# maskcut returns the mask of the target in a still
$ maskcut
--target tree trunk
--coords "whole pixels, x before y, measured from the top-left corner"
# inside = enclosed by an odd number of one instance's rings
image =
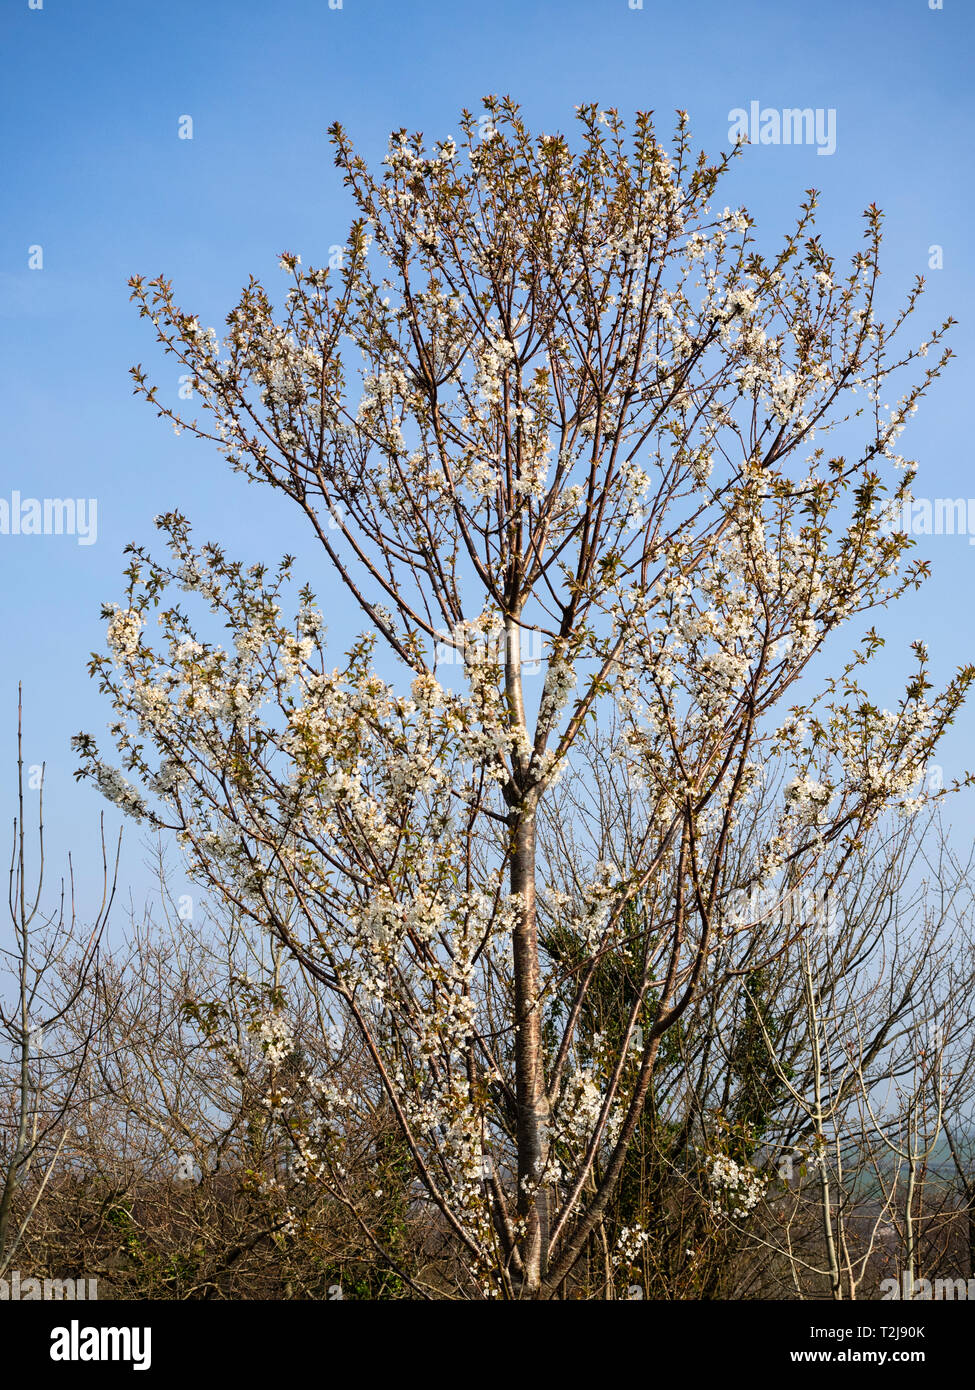
[[[516,813],[510,887],[522,900],[513,939],[516,1034],[515,1045],[517,1113],[518,1185],[518,1212],[524,1221],[522,1298],[536,1298],[548,1264],[548,1189],[534,1190],[548,1157],[548,1107],[546,1094],[539,991],[540,981],[535,894],[535,817],[533,805]]]

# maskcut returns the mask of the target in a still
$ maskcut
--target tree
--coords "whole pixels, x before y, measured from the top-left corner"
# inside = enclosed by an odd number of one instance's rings
[[[43,904],[45,865],[43,805],[44,766],[30,772],[26,786],[24,773],[22,695],[18,688],[17,747],[17,808],[8,881],[8,907],[12,929],[11,946],[0,948],[3,988],[0,998],[0,1082],[3,1088],[0,1133],[0,1278],[4,1275],[25,1238],[30,1222],[70,1134],[71,1107],[97,1028],[100,1013],[91,1007],[93,984],[97,981],[99,949],[116,891],[120,840],[110,860],[101,823],[103,890],[94,920],[84,928],[77,920],[73,867],[69,861],[69,883],[61,882],[58,905],[50,909]],[[25,791],[36,788],[38,829],[37,867],[32,883],[25,824]]]
[[[337,124],[330,134],[358,213],[342,268],[303,268],[296,253],[280,257],[291,281],[281,316],[253,277],[228,317],[224,341],[177,305],[169,282],[133,277],[132,295],[203,401],[203,420],[182,418],[135,367],[136,388],[179,428],[216,443],[237,471],[280,490],[300,508],[367,625],[342,665],[329,671],[314,594],[304,587],[295,617],[282,616],[293,561],[245,568],[212,543],[198,548],[179,512],[157,519],[171,550],[166,561],[134,547],[125,605],[107,609],[109,651],[91,665],[114,704],[123,771],[105,764],[91,735],[78,735],[83,767],[126,811],[177,831],[194,875],[279,940],[361,1034],[414,1165],[418,1188],[439,1212],[462,1296],[549,1297],[571,1292],[573,1271],[609,1208],[640,1122],[661,1043],[699,997],[726,931],[732,895],[800,889],[828,850],[835,874],[891,803],[915,803],[909,792],[972,682],[968,666],[932,698],[924,645],[896,712],[878,709],[858,678],[883,641],[865,619],[925,577],[888,510],[907,496],[916,467],[895,452],[898,435],[948,358],[945,322],[917,349],[898,346],[922,283],[888,325],[876,313],[881,212],[867,208],[864,243],[843,275],[815,234],[812,191],[778,254],[760,254],[747,213],[710,204],[732,156],[694,156],[683,112],[669,154],[641,112],[629,141],[617,111],[578,107],[579,141],[529,133],[512,101],[490,99],[482,122],[462,113],[462,146],[394,133],[382,175],[373,175]],[[538,853],[558,782],[609,729],[623,802],[590,808],[596,828],[558,896],[559,866]],[[310,1073],[274,1104],[300,1133],[309,1173],[341,1190],[341,1098]],[[742,868],[729,847],[769,764],[791,775],[752,861]],[[624,958],[631,986],[613,1037],[586,1038],[586,1000],[609,962]],[[543,914],[583,947],[571,959],[540,944]],[[831,672],[812,667],[836,629],[857,625]],[[601,817],[629,823],[623,862],[601,860],[610,826]],[[169,597],[177,586],[210,609],[202,630]],[[541,643],[540,680],[525,668],[526,643]],[[232,631],[232,651],[209,635],[216,619]],[[159,607],[163,647],[142,631]]]

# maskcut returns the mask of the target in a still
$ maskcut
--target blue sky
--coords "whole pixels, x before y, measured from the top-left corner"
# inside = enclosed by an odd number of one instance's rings
[[[345,603],[301,523],[282,500],[248,486],[202,444],[174,433],[132,394],[127,369],[140,360],[164,389],[177,385],[128,299],[127,276],[163,272],[175,282],[178,301],[217,327],[251,271],[279,290],[278,252],[286,248],[319,265],[345,237],[350,213],[324,132],[338,118],[368,157],[381,158],[391,128],[421,129],[434,139],[458,133],[458,113],[488,93],[511,93],[536,129],[568,128],[577,102],[655,111],[665,132],[676,107],[688,109],[696,143],[714,153],[728,146],[729,111],[750,105],[835,109],[836,153],[821,157],[814,146],[753,146],[737,165],[721,201],[748,205],[765,247],[777,245],[807,187],[821,190],[820,227],[827,247],[845,260],[860,243],[862,207],[874,200],[886,210],[885,290],[892,298],[922,272],[930,289],[915,330],[919,338],[951,312],[962,321],[952,340],[958,356],[902,443],[922,463],[917,496],[975,496],[968,412],[973,371],[972,130],[971,66],[975,24],[970,0],[858,0],[736,0],[642,0],[548,0],[544,3],[419,0],[298,0],[116,1],[6,0],[0,20],[0,102],[6,170],[0,233],[0,378],[3,394],[0,496],[97,498],[97,542],[80,546],[74,536],[0,535],[4,659],[0,665],[0,806],[10,823],[17,680],[25,682],[28,764],[48,761],[46,797],[52,865],[72,846],[82,866],[93,850],[99,810],[117,827],[117,814],[88,786],[74,784],[70,736],[83,727],[101,736],[109,712],[84,671],[89,652],[102,645],[101,602],[121,597],[122,546],[153,538],[152,516],[177,506],[192,519],[198,539],[214,538],[248,561],[297,552],[339,640]],[[880,702],[894,701],[909,640],[926,638],[937,677],[975,655],[972,586],[975,546],[957,534],[920,541],[935,570],[931,582],[880,624],[890,648],[878,675]],[[975,706],[962,717],[943,758],[948,777],[974,764]],[[139,896],[146,881],[138,829],[128,829],[123,879]],[[973,825],[971,801],[951,807],[959,828]],[[943,247],[943,269],[928,270],[931,246]],[[180,117],[192,116],[193,139],[179,139]]]

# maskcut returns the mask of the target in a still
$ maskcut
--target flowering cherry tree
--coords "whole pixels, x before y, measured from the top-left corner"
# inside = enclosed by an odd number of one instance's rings
[[[177,305],[167,280],[132,279],[132,295],[202,402],[202,415],[186,419],[136,367],[135,386],[176,427],[213,442],[240,474],[284,492],[301,510],[363,620],[363,634],[337,664],[325,652],[323,614],[307,587],[291,597],[292,561],[247,567],[194,537],[179,512],[156,519],[169,553],[133,548],[124,603],[108,608],[108,650],[91,664],[114,706],[120,769],[104,763],[92,736],[78,735],[84,772],[131,815],[175,830],[193,873],[215,896],[274,936],[362,1041],[411,1159],[414,1197],[433,1203],[454,1258],[460,1296],[537,1298],[562,1294],[609,1206],[645,1105],[662,1039],[715,981],[714,957],[748,946],[753,895],[792,892],[827,862],[835,875],[893,802],[911,812],[922,767],[966,694],[971,667],[933,694],[922,644],[897,709],[880,710],[859,684],[881,641],[869,618],[925,576],[884,518],[909,492],[916,465],[896,452],[904,426],[949,356],[943,323],[918,347],[900,346],[921,283],[888,324],[876,304],[881,213],[867,209],[863,244],[842,269],[815,235],[813,191],[778,252],[761,254],[748,213],[713,201],[732,156],[694,155],[683,112],[667,149],[643,113],[628,134],[617,112],[579,107],[577,138],[530,134],[513,102],[488,98],[482,120],[463,112],[460,143],[394,133],[382,171],[373,174],[336,124],[335,159],[359,211],[340,266],[305,267],[297,253],[280,256],[290,284],[280,311],[252,278],[218,336]],[[343,1134],[362,1097],[336,1089],[327,1072],[295,1069],[267,1100],[295,1147],[301,1174],[344,1198]],[[614,767],[612,799],[573,796],[586,836],[545,835],[596,740]],[[611,1041],[585,1027],[587,995],[608,959],[626,971],[631,1002]],[[772,767],[786,780],[748,863],[732,846]],[[266,1025],[275,1064],[289,1053],[284,1014]],[[624,1269],[644,1237],[631,1229],[614,1259]],[[844,624],[851,636],[827,667],[819,656]],[[628,825],[625,856],[606,853],[621,819]]]

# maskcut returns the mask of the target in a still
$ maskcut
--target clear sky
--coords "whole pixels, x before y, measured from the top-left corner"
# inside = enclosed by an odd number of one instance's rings
[[[458,133],[458,113],[489,93],[512,94],[535,129],[568,129],[577,102],[656,111],[664,134],[677,107],[688,109],[696,143],[715,154],[728,146],[731,109],[805,107],[835,112],[835,152],[821,155],[813,145],[754,145],[738,164],[721,203],[745,202],[766,248],[778,245],[806,188],[820,189],[823,241],[844,261],[860,243],[862,207],[874,200],[887,211],[885,290],[892,297],[923,272],[930,292],[916,322],[918,339],[950,313],[962,320],[952,339],[958,357],[901,442],[922,464],[916,496],[975,498],[969,406],[973,395],[972,80],[975,8],[968,0],[821,0],[642,0],[450,0],[268,0],[42,0],[5,0],[0,18],[0,93],[5,171],[0,229],[0,381],[3,393],[0,498],[96,498],[98,537],[0,535],[3,658],[0,662],[0,807],[11,822],[17,681],[25,682],[28,764],[48,760],[46,796],[52,867],[72,845],[82,865],[92,849],[100,809],[117,828],[118,814],[88,784],[74,784],[70,737],[82,727],[102,737],[109,710],[84,671],[89,652],[102,646],[101,602],[122,597],[123,544],[153,539],[152,516],[176,506],[193,520],[197,539],[218,539],[247,562],[297,552],[339,641],[348,605],[286,502],[249,486],[203,445],[173,431],[132,394],[127,368],[140,360],[172,395],[178,386],[128,299],[127,276],[163,272],[175,282],[178,302],[217,328],[251,271],[278,292],[277,253],[286,248],[319,265],[345,237],[350,213],[324,132],[338,118],[368,157],[380,159],[391,128],[421,129],[432,139]],[[922,538],[933,580],[879,625],[890,641],[877,700],[892,703],[910,639],[927,639],[936,676],[975,656],[975,535]],[[947,776],[974,765],[975,706],[964,715],[944,754]],[[145,881],[138,829],[130,828],[123,877],[139,897]],[[974,824],[971,801],[952,807],[958,826]],[[928,269],[933,246],[941,247],[942,269]],[[192,140],[178,137],[185,116],[192,117]]]

